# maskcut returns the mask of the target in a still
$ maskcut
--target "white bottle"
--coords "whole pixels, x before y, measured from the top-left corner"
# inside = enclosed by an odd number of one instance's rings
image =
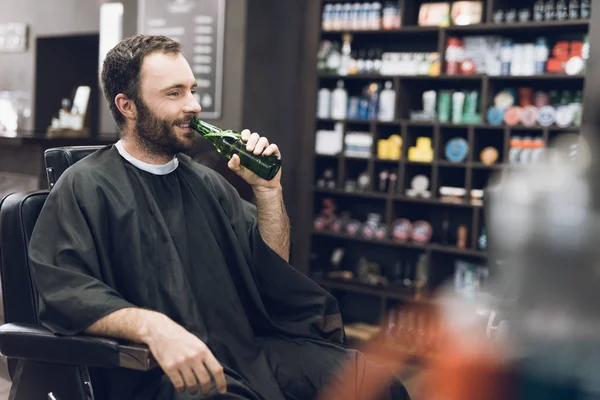
[[[516,163],[523,164],[530,164],[531,162],[531,157],[533,149],[533,139],[530,137],[526,137],[522,139],[521,150],[518,157],[518,162]]]
[[[323,11],[322,16],[322,28],[324,31],[328,31],[332,30],[332,19],[333,5],[331,4],[326,4]]]
[[[331,91],[326,88],[321,88],[318,93],[317,106],[317,118],[326,119],[330,118],[331,102]]]
[[[387,81],[385,84],[385,89],[381,91],[380,95],[379,112],[378,119],[381,121],[389,122],[394,120],[395,116],[396,92],[392,89],[393,85],[391,81]]]
[[[352,24],[352,4],[348,3],[344,3],[346,4],[343,4],[342,15],[342,30],[349,30],[353,29]]]
[[[350,69],[352,59],[351,40],[351,36],[347,34],[344,37],[344,42],[342,47],[341,64],[338,73],[343,76],[347,75]]]
[[[347,100],[348,96],[347,92],[344,88],[344,83],[341,79],[337,83],[337,88],[333,91],[331,101],[331,119],[342,120],[346,118],[347,106]]]

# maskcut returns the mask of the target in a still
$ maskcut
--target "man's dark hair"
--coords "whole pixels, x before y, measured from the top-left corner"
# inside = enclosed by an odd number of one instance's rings
[[[146,56],[155,52],[162,52],[168,54],[181,53],[181,44],[165,36],[149,35],[136,35],[123,40],[108,52],[103,63],[101,75],[101,80],[103,91],[113,117],[119,128],[125,123],[125,119],[114,102],[115,97],[120,93],[124,94],[138,104],[140,99],[140,72],[143,61]]]

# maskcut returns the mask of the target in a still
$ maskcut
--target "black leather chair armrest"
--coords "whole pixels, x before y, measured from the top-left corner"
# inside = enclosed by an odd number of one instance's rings
[[[9,323],[0,326],[0,354],[12,358],[46,362],[81,365],[105,368],[125,368],[146,371],[154,368],[157,364],[147,346],[134,343],[124,344],[112,339],[81,335],[73,336],[57,336],[41,325]]]

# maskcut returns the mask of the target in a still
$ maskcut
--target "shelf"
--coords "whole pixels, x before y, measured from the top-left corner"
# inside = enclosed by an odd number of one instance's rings
[[[391,197],[394,201],[405,202],[417,203],[432,204],[444,206],[454,207],[469,208],[478,208],[483,206],[481,205],[472,203],[468,201],[452,201],[444,200],[437,198],[412,197],[401,195],[396,195]]]
[[[436,244],[430,244],[426,246],[432,251],[436,252],[461,255],[479,257],[486,258],[488,253],[480,251],[471,249],[464,249],[452,246],[447,246]]]
[[[379,79],[384,80],[398,78],[405,80],[436,80],[440,81],[449,80],[479,80],[486,76],[481,74],[469,75],[446,75],[444,74],[436,76],[424,75],[394,75],[372,74],[343,75],[326,73],[319,73],[318,76],[323,79]]]
[[[386,122],[374,120],[367,120],[345,119],[341,120],[327,119],[316,119],[321,122],[339,122],[353,124],[359,123],[364,124],[374,123],[377,125],[401,125],[420,127],[429,127],[452,128],[458,129],[462,128],[466,129],[470,127],[477,129],[483,129],[492,130],[497,129],[522,130],[536,130],[541,131],[545,129],[552,131],[560,131],[577,132],[582,128],[575,126],[571,126],[563,128],[556,126],[545,127],[538,125],[533,126],[515,125],[511,126],[503,124],[499,125],[492,125],[483,123],[477,124],[461,124],[417,121],[412,121],[403,119]]]
[[[354,236],[346,234],[327,231],[317,231],[313,230],[313,235],[327,237],[342,239],[359,242],[379,245],[403,248],[411,249],[426,250],[441,253],[453,254],[486,258],[488,253],[470,249],[463,249],[451,246],[446,246],[433,243],[425,245],[420,245],[409,242],[398,242],[390,239],[380,240],[376,240],[366,239],[359,236]]]
[[[469,167],[469,164],[465,162],[458,162],[442,161],[438,161],[433,164],[435,164],[441,167],[446,167],[461,168],[465,168]]]
[[[398,29],[388,30],[325,30],[321,29],[320,31],[322,35],[340,35],[348,33],[354,35],[388,35],[411,34],[435,34],[439,33],[440,29],[439,27],[406,26]]]
[[[409,160],[403,162],[407,165],[428,166],[432,167],[434,163],[433,162],[429,162],[411,161],[407,161]]]
[[[321,154],[315,153],[315,156],[321,158],[328,159],[326,158],[333,159],[337,159],[341,156],[339,154],[335,155]]]
[[[390,239],[378,240],[365,239],[360,236],[354,236],[342,233],[338,233],[329,231],[322,231],[314,230],[312,235],[327,237],[350,240],[353,241],[379,245],[412,249],[418,249],[424,251],[428,248],[424,245],[420,245],[408,242],[398,242]]]
[[[588,30],[590,25],[590,20],[568,20],[566,21],[547,21],[537,22],[533,21],[522,23],[521,22],[496,24],[492,23],[485,23],[461,26],[455,25],[447,27],[429,26],[406,26],[393,30],[321,30],[321,35],[340,35],[345,33],[349,33],[353,35],[388,35],[411,34],[432,34],[446,31],[449,33],[477,33],[495,31],[500,31],[519,32],[522,30],[534,31],[545,30],[555,30],[555,28],[572,28],[580,30]]]
[[[452,26],[445,28],[448,33],[483,33],[495,31],[502,33],[508,31],[512,33],[524,30],[529,31],[552,30],[557,30],[554,28],[576,28],[580,30],[585,30],[589,29],[590,24],[589,20],[570,20],[566,21],[547,21],[537,22],[533,21],[522,23],[501,23],[503,24],[486,23],[462,26]]]
[[[502,164],[498,164],[488,165],[478,162],[475,162],[470,164],[471,168],[478,169],[495,169],[499,170],[504,168],[506,165]]]
[[[338,196],[354,197],[359,198],[382,199],[387,199],[389,198],[394,201],[427,204],[464,208],[478,208],[483,206],[480,204],[475,204],[468,201],[452,201],[435,198],[412,197],[401,195],[397,195],[385,193],[373,192],[348,192],[342,189],[315,188],[314,193],[328,194]],[[480,168],[487,168],[492,169],[493,167],[484,166],[482,163]],[[326,232],[327,234],[338,235],[337,233],[331,232]],[[357,239],[355,236],[348,236],[348,238]],[[499,166],[495,168],[497,169],[503,168]],[[393,245],[397,243],[392,241]]]
[[[318,284],[325,288],[343,290],[350,292],[370,295],[388,298],[398,300],[403,300],[418,303],[429,303],[432,301],[425,299],[418,299],[412,294],[413,290],[409,290],[398,288],[393,288],[382,286],[375,286],[366,284],[353,280],[339,280],[320,277],[313,277],[312,279]]]
[[[385,199],[389,197],[388,193],[369,192],[350,192],[339,189],[316,188],[313,190],[317,193],[329,194],[341,196],[350,196],[360,198]]]
[[[547,73],[542,75],[520,76],[511,76],[507,75],[493,76],[489,76],[489,79],[493,81],[522,80],[585,80],[585,74],[569,75],[562,73]]]

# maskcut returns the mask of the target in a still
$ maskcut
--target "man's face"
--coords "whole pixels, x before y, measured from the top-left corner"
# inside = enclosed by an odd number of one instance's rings
[[[189,65],[181,54],[166,54],[158,52],[146,56],[142,64],[140,76],[140,99],[136,102],[137,110],[137,116],[135,133],[137,141],[148,150],[154,153],[171,155],[192,149],[194,143],[195,135],[188,125],[192,117],[199,113],[201,109],[195,97],[196,81]]]

